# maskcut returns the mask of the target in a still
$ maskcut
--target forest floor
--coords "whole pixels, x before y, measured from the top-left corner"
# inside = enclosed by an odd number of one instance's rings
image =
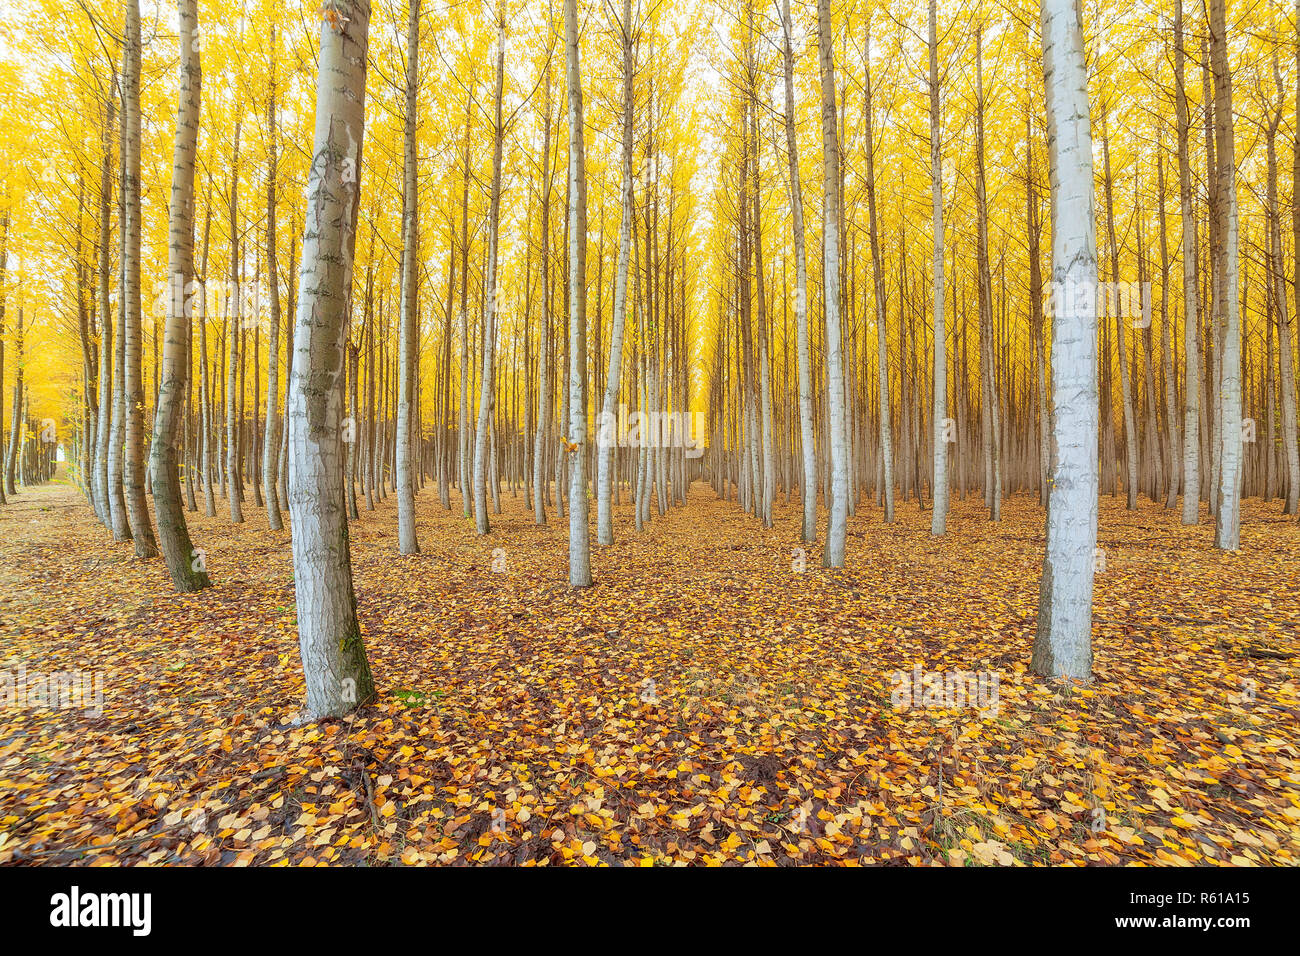
[[[576,593],[567,587],[567,521],[536,527],[526,500],[506,492],[491,535],[480,538],[459,511],[443,512],[432,485],[418,497],[420,556],[398,555],[394,498],[352,526],[352,553],[360,616],[379,697],[349,718],[295,726],[303,694],[288,532],[267,532],[263,512],[249,505],[246,525],[189,515],[215,586],[197,595],[174,595],[161,561],[136,562],[130,544],[114,544],[74,489],[58,483],[25,491],[0,512],[0,676],[32,698],[41,673],[76,671],[102,678],[103,708],[7,707],[0,715],[0,863],[371,864],[779,864],[1295,864],[1300,857],[1300,528],[1274,504],[1247,503],[1239,554],[1217,553],[1207,516],[1193,529],[1150,501],[1131,514],[1120,499],[1103,499],[1095,613],[1095,680],[1087,686],[1052,683],[1027,673],[1035,624],[1044,517],[1032,497],[1007,500],[1001,524],[989,523],[980,498],[954,502],[945,539],[931,539],[928,512],[901,502],[892,528],[868,502],[850,522],[847,569],[826,571],[812,548],[798,571],[798,506],[778,505],[771,531],[697,483],[688,503],[635,533],[626,505],[616,513],[617,544],[593,553],[594,588]],[[895,670],[984,674],[982,705],[894,706]]]

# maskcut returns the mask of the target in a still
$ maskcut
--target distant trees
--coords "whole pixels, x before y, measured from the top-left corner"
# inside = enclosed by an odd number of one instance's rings
[[[588,500],[595,498],[596,542],[612,546],[623,514],[637,531],[686,502],[701,479],[779,536],[781,499],[799,511],[798,547],[818,544],[832,569],[852,562],[850,521],[874,498],[867,520],[894,521],[912,500],[937,536],[972,493],[999,519],[1004,495],[1059,496],[1060,441],[1083,425],[1055,417],[1072,332],[1051,307],[1058,276],[1044,282],[1043,98],[1008,65],[1035,62],[1028,37],[975,15],[971,31],[946,30],[938,2],[865,24],[824,2],[806,9],[745,3],[721,22],[719,72],[701,77],[663,9],[616,2],[583,13],[580,68],[567,6],[423,5],[376,8],[372,63],[395,95],[374,100],[367,162],[348,171],[370,198],[348,224],[356,253],[340,339],[341,479],[347,517],[394,507],[396,551],[419,553],[417,491],[432,479],[447,510],[454,490],[481,535],[520,497],[539,526],[550,511],[569,522],[572,583],[590,579]],[[294,341],[303,301],[293,275],[321,273],[304,248],[307,139],[310,110],[297,75],[277,66],[282,11],[258,0],[206,61],[203,152],[198,149],[198,32],[176,66],[171,45],[141,29],[138,0],[122,0],[123,20],[80,17],[67,76],[85,118],[32,132],[62,155],[53,174],[21,154],[32,190],[3,200],[8,248],[30,247],[34,219],[46,214],[44,259],[39,292],[14,269],[0,281],[6,354],[0,493],[22,488],[41,404],[64,403],[67,462],[103,524],[144,557],[160,548],[180,588],[202,578],[201,539],[185,509],[238,523],[264,508],[268,527],[282,527],[299,446],[289,439],[289,393],[306,357]],[[1228,20],[1219,0],[1185,14],[1181,0],[1167,0],[1157,22],[1120,17],[1112,29],[1129,57],[1100,47],[1089,69],[1097,110],[1104,283],[1097,286],[1099,482],[1135,508],[1141,493],[1195,523],[1206,500],[1219,548],[1239,547],[1242,498],[1257,494],[1290,515],[1300,510],[1293,286],[1295,265],[1282,224],[1300,169],[1290,90],[1300,51],[1291,35]],[[33,373],[55,324],[80,347],[80,374],[59,378],[59,398]],[[178,136],[163,156],[140,121],[178,92]],[[171,184],[167,273],[155,262],[164,223],[141,198],[164,182]],[[1233,89],[1251,98],[1259,137],[1234,137]],[[1115,297],[1155,277],[1136,315]],[[515,22],[524,13],[546,17],[542,40]],[[716,133],[717,154],[699,149],[696,126]],[[329,4],[320,16],[335,26],[351,13]],[[560,36],[565,42],[563,100],[557,97]],[[180,0],[178,24],[188,24],[193,0]],[[813,176],[822,200],[804,202]],[[1187,45],[1201,76],[1187,77]]]

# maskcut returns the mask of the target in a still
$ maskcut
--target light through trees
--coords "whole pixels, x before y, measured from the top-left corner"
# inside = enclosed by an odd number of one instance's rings
[[[921,520],[935,538],[1046,505],[1034,668],[1045,674],[1087,677],[1098,505],[1175,513],[1208,549],[1254,547],[1254,501],[1285,517],[1300,510],[1296,356],[1300,61],[1292,8],[1163,0],[1150,10],[932,2],[906,12],[856,0],[739,5],[514,0],[386,5],[330,0],[304,20],[265,0],[220,19],[204,3],[89,0],[71,12],[34,0],[3,61],[27,54],[50,88],[5,86],[13,130],[0,143],[0,391],[6,500],[60,473],[79,487],[105,534],[147,563],[160,551],[177,590],[221,583],[211,523],[291,549],[309,712],[340,714],[371,693],[349,565],[355,523],[392,525],[391,551],[424,568],[439,520],[455,514],[494,567],[509,568],[516,511],[566,559],[568,586],[595,589],[651,531],[714,499],[734,506],[742,531],[803,573],[815,547],[826,575],[862,569],[861,527]],[[37,35],[66,15],[68,57],[40,52]],[[164,143],[155,118],[176,116]]]

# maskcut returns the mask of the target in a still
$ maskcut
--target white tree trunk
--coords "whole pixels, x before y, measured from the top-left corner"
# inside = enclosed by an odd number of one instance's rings
[[[238,415],[241,357],[239,348],[241,325],[243,321],[242,296],[240,292],[240,262],[237,221],[238,163],[241,122],[237,121],[235,126],[229,208],[231,249],[229,288],[227,298],[227,378],[225,400],[226,424],[226,475],[231,523],[242,523],[242,475],[240,469],[241,431]]]
[[[569,465],[569,584],[574,587],[586,587],[592,584],[589,531],[589,499],[587,485],[586,324],[586,279],[587,203],[582,93],[579,54],[579,33],[576,0],[565,0],[566,81],[568,100],[569,162],[569,348],[570,358],[568,387],[569,399],[568,447],[571,458]]]
[[[109,478],[109,438],[113,400],[112,381],[114,338],[109,292],[111,164],[112,157],[111,130],[114,120],[115,100],[110,89],[106,99],[106,122],[104,130],[99,203],[99,258],[98,269],[100,326],[98,416],[95,453],[96,487],[97,496],[101,499],[98,506],[106,525],[112,530],[113,526]],[[6,214],[6,233],[8,219]]]
[[[118,317],[112,367],[112,408],[107,450],[107,473],[111,524],[115,542],[131,540],[131,533],[123,483],[126,409],[127,405],[125,378],[126,352],[126,329],[125,264],[127,256],[126,222],[127,178],[123,173],[123,154],[126,148],[127,130],[126,111],[124,105],[119,113],[118,240],[117,304]],[[12,484],[6,479],[6,491]],[[124,71],[127,58],[124,52]]]
[[[351,300],[360,155],[363,132],[369,0],[328,0],[320,29],[321,44],[317,85],[313,158],[310,170],[287,419],[289,434],[289,499],[300,646],[306,684],[306,716],[313,718],[341,715],[373,697],[374,687],[356,614],[343,480],[343,443],[345,331]]]
[[[1052,277],[1054,291],[1052,369],[1054,428],[1053,478],[1048,503],[1046,549],[1040,586],[1038,626],[1030,667],[1039,675],[1087,680],[1091,675],[1092,651],[1091,639],[1094,556],[1097,534],[1098,462],[1097,317],[1095,308],[1087,311],[1070,307],[1073,290],[1096,290],[1097,270],[1092,145],[1082,25],[1074,0],[1041,0],[1044,84],[1046,89],[1052,209]]]
[[[1218,223],[1222,251],[1216,283],[1220,303],[1226,315],[1222,348],[1222,370],[1219,393],[1221,401],[1220,465],[1216,527],[1216,546],[1223,550],[1238,550],[1240,543],[1240,511],[1242,456],[1242,400],[1238,255],[1238,220],[1231,82],[1227,58],[1226,20],[1223,0],[1210,0],[1209,7],[1212,65],[1215,84],[1216,153],[1219,191]]]
[[[550,368],[551,284],[550,253],[551,151],[551,79],[549,68],[545,80],[545,114],[543,140],[543,187],[541,221],[541,313],[537,365],[537,421],[534,439],[533,484],[534,519],[536,524],[546,524],[546,455],[547,439],[552,427],[553,389],[549,376]]]
[[[1185,378],[1184,388],[1183,463],[1182,471],[1183,495],[1181,520],[1185,526],[1198,523],[1201,488],[1200,465],[1200,402],[1201,384],[1199,344],[1199,291],[1196,272],[1198,260],[1193,202],[1193,189],[1188,152],[1189,140],[1189,120],[1185,86],[1182,2],[1175,0],[1174,29],[1175,98],[1179,171],[1182,263],[1183,269]]]
[[[873,289],[874,319],[877,335],[877,357],[879,408],[879,439],[882,476],[881,482],[884,512],[883,519],[886,523],[894,522],[894,455],[892,441],[892,422],[889,383],[884,269],[880,247],[878,222],[876,210],[874,163],[874,144],[870,68],[870,39],[869,33],[864,43],[865,81],[864,104],[864,121],[866,140],[867,186],[869,233],[873,265]]]
[[[174,586],[181,592],[194,592],[210,585],[205,567],[193,551],[182,502],[179,479],[180,439],[189,370],[191,299],[193,289],[194,181],[200,111],[201,68],[198,44],[197,0],[179,0],[180,78],[169,214],[169,258],[165,337],[150,459],[159,542]]]
[[[275,57],[276,29],[272,23],[270,37],[272,50],[269,100],[267,113],[268,133],[268,165],[266,255],[268,283],[269,312],[266,410],[266,432],[263,444],[262,477],[268,517],[268,525],[271,530],[281,530],[283,526],[278,476],[281,429],[279,414],[279,367],[281,351],[278,263],[276,250],[277,232],[277,115]]]
[[[632,86],[633,72],[631,41],[631,0],[624,0],[622,22],[623,84],[623,105],[621,215],[606,385],[597,432],[598,475],[597,490],[597,540],[600,545],[613,544],[612,517],[612,490],[614,467],[614,448],[618,440],[617,409],[616,405],[620,387],[624,334],[628,300],[627,291],[633,209],[633,131],[632,127],[634,103]]]
[[[782,13],[784,40],[783,48],[785,99],[785,126],[796,267],[796,322],[800,433],[803,473],[801,493],[803,507],[802,540],[806,543],[814,542],[816,534],[816,454],[813,419],[813,391],[807,305],[807,276],[803,208],[795,127],[790,0],[783,0]]]
[[[395,448],[395,474],[398,511],[398,551],[403,554],[420,553],[415,522],[414,478],[412,473],[413,407],[417,333],[416,327],[418,256],[418,187],[415,138],[418,72],[418,47],[420,0],[410,0],[409,6],[404,139],[404,250],[402,260],[402,297],[400,310],[398,388]]]
[[[467,304],[469,252],[468,229],[468,208],[471,122],[473,114],[471,110],[472,100],[467,96],[466,109],[466,127],[462,158],[461,249],[460,318],[461,342],[458,414],[458,454],[459,488],[464,516],[468,518],[472,512],[470,493],[471,482],[469,408],[470,387],[469,342],[469,324]]]
[[[136,557],[142,559],[157,557],[158,552],[146,498],[147,473],[144,456],[145,425],[144,420],[145,392],[142,371],[143,336],[141,306],[141,118],[140,111],[141,49],[139,0],[128,0],[126,7],[126,66],[123,79],[123,110],[126,122],[126,134],[122,159],[126,194],[126,216],[124,226],[126,252],[123,264],[123,293],[126,305],[125,339],[125,462],[123,482]]]
[[[944,247],[939,84],[937,58],[937,23],[936,0],[929,0],[928,19],[930,129],[933,255],[933,310],[934,348],[933,371],[933,499],[931,533],[936,536],[945,534],[948,505],[947,438],[947,364],[944,310]]]
[[[493,172],[488,229],[488,279],[485,286],[487,298],[484,309],[479,410],[475,437],[473,479],[476,526],[478,534],[487,534],[490,530],[487,504],[492,416],[494,412],[494,359],[498,309],[501,301],[497,268],[498,233],[499,229],[503,132],[502,103],[505,37],[504,12],[498,8],[498,45],[497,49]]]
[[[830,568],[843,568],[845,559],[848,501],[848,448],[845,415],[845,388],[840,313],[839,200],[838,181],[839,155],[833,51],[834,30],[831,20],[829,0],[818,0],[818,31],[821,92],[821,122],[823,138],[824,309],[825,313],[831,472],[831,496],[830,517],[823,563]]]

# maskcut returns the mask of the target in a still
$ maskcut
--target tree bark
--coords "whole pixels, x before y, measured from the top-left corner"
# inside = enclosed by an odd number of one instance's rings
[[[758,73],[755,65],[752,42],[753,26],[753,1],[749,0],[747,8],[749,34],[747,71],[748,75],[753,173],[754,178],[752,232],[754,265],[758,346],[757,363],[758,400],[755,409],[760,419],[758,441],[761,457],[761,481],[756,503],[757,514],[765,528],[772,528],[772,506],[774,494],[775,470],[773,447],[773,416],[762,235],[761,141],[759,134],[759,112]]]
[[[1242,454],[1242,399],[1238,257],[1238,222],[1231,80],[1228,67],[1224,0],[1209,0],[1209,21],[1215,93],[1216,153],[1219,190],[1217,214],[1221,247],[1216,280],[1216,297],[1225,313],[1219,394],[1221,402],[1220,467],[1216,521],[1216,546],[1222,550],[1237,551],[1240,544],[1240,510]]]
[[[553,420],[553,385],[550,379],[551,303],[551,285],[550,214],[552,179],[551,168],[551,80],[549,70],[545,80],[545,113],[543,139],[542,175],[543,183],[541,221],[541,262],[540,267],[541,289],[541,312],[537,369],[537,420],[534,438],[533,485],[534,520],[537,525],[546,524],[546,497],[547,485],[546,450]]]
[[[395,474],[398,511],[398,551],[403,554],[420,553],[415,522],[414,478],[412,472],[414,400],[414,383],[417,361],[417,279],[419,268],[418,209],[419,205],[416,150],[416,110],[418,91],[419,0],[409,0],[404,128],[404,242],[402,262],[402,299],[400,313],[395,454]]]
[[[996,347],[994,343],[992,288],[988,244],[988,214],[985,172],[984,96],[982,78],[982,26],[976,30],[976,162],[977,246],[982,366],[981,370],[982,408],[986,479],[985,496],[992,521],[1000,521],[1002,494],[1002,430],[1001,395],[996,372]]]
[[[243,523],[242,504],[242,470],[240,466],[241,432],[239,415],[240,369],[241,364],[240,345],[243,317],[240,284],[237,206],[239,149],[241,122],[235,123],[229,204],[230,254],[230,275],[226,301],[228,324],[226,340],[227,355],[225,407],[226,419],[226,473],[231,523]]]
[[[1121,380],[1121,398],[1125,440],[1126,502],[1128,510],[1135,510],[1137,506],[1138,474],[1138,456],[1137,433],[1125,339],[1125,327],[1119,295],[1120,284],[1119,256],[1114,224],[1113,199],[1113,182],[1111,173],[1108,125],[1103,110],[1103,154],[1108,244],[1110,256],[1111,280],[1115,294],[1105,295],[1098,291],[1097,304],[1102,316],[1114,318]]]
[[[783,52],[785,108],[784,114],[796,273],[795,299],[800,435],[803,468],[801,488],[802,510],[802,541],[808,545],[816,538],[816,452],[814,432],[813,389],[808,321],[807,270],[803,205],[796,134],[793,77],[792,25],[789,0],[782,0]]]
[[[112,393],[114,333],[109,296],[109,269],[111,233],[110,196],[112,185],[112,127],[114,123],[116,99],[112,92],[116,79],[115,71],[105,96],[106,115],[103,133],[99,202],[98,302],[100,331],[99,354],[99,392],[95,460],[97,508],[110,530],[114,530],[109,474],[109,444],[113,399]]]
[[[1092,145],[1081,17],[1074,0],[1042,0],[1040,9],[1048,125],[1047,139],[1051,174],[1053,267],[1054,296],[1052,361],[1053,365],[1054,447],[1053,476],[1047,511],[1047,540],[1040,586],[1039,613],[1031,669],[1042,676],[1088,680],[1091,675],[1092,599],[1098,504],[1097,428],[1098,422],[1096,310],[1070,308],[1067,302],[1073,289],[1096,289],[1097,271]]]
[[[576,0],[565,0],[566,81],[568,102],[569,165],[568,204],[569,280],[569,400],[568,447],[570,455],[569,520],[569,582],[571,587],[586,587],[592,584],[590,561],[588,473],[586,458],[587,450],[586,269],[587,221],[587,192],[585,158],[585,137],[579,51],[579,30]]]
[[[306,683],[306,716],[313,719],[344,714],[374,697],[374,685],[356,613],[343,482],[343,443],[345,332],[350,307],[359,189],[358,175],[364,126],[365,69],[370,8],[369,0],[326,0],[321,24],[313,155],[307,190],[307,206],[287,420],[290,446],[289,502],[300,647]]]
[[[870,63],[870,38],[868,33],[864,46],[865,91],[864,103],[869,231],[873,268],[874,321],[877,335],[878,414],[879,426],[878,436],[882,475],[881,484],[884,511],[883,522],[894,522],[894,461],[887,339],[887,319],[884,268],[876,209],[876,191]],[[838,327],[838,290],[835,307]],[[826,295],[831,297],[828,285]],[[838,236],[835,244],[838,251]]]
[[[833,54],[833,31],[829,0],[818,0],[818,32],[821,97],[821,122],[823,142],[824,303],[831,467],[831,503],[829,524],[823,559],[826,567],[843,568],[845,560],[848,501],[848,445],[845,417],[845,390],[840,313],[839,192],[838,184],[839,152]]]
[[[123,481],[136,558],[151,559],[159,554],[152,526],[146,498],[147,475],[144,461],[145,395],[142,375],[141,256],[141,126],[140,103],[141,59],[139,0],[126,0],[126,20],[125,67],[123,73],[123,106],[126,122],[126,135],[122,159],[126,196],[126,215],[124,227],[126,252],[122,266],[124,299],[126,304],[125,341],[125,461]]]
[[[12,414],[5,469],[6,494],[11,498],[17,494],[16,484],[19,480],[18,462],[24,428],[24,312],[21,304],[18,309],[15,339],[16,357],[15,377],[12,402]]]
[[[266,251],[269,303],[266,415],[266,430],[263,447],[262,470],[263,489],[270,531],[282,530],[283,524],[278,485],[278,467],[280,447],[279,389],[280,337],[280,312],[277,249],[277,105],[275,27],[272,23],[270,37],[272,52],[270,74],[270,90],[267,113],[268,133],[268,166]]]
[[[1199,330],[1200,318],[1193,188],[1189,157],[1190,122],[1185,85],[1185,62],[1182,1],[1175,0],[1174,27],[1174,53],[1175,97],[1179,175],[1182,262],[1184,309],[1184,407],[1182,483],[1183,495],[1181,520],[1185,526],[1198,523],[1201,488],[1200,465],[1200,440],[1201,428],[1200,395],[1201,391]]]
[[[499,5],[497,16],[498,46],[496,60],[495,110],[493,168],[488,229],[488,258],[481,359],[480,400],[475,438],[473,483],[476,526],[479,534],[487,534],[490,530],[487,502],[489,474],[492,417],[494,413],[494,362],[498,311],[502,300],[497,269],[501,190],[503,131],[502,96],[503,90],[505,35],[504,10]]]
[[[173,153],[173,175],[169,213],[169,275],[164,348],[150,459],[159,542],[173,584],[179,592],[194,592],[210,585],[202,555],[192,547],[182,502],[179,479],[180,435],[189,370],[190,319],[192,314],[194,219],[194,182],[200,115],[201,67],[198,37],[197,0],[179,0],[179,97]]]
[[[633,70],[631,32],[632,0],[624,0],[621,27],[623,67],[623,98],[621,212],[618,253],[611,321],[611,335],[605,389],[598,432],[597,539],[600,545],[613,545],[612,514],[612,491],[615,447],[619,439],[617,405],[621,382],[624,337],[628,307],[628,277],[633,209]]]
[[[945,533],[949,497],[948,492],[947,447],[948,443],[946,334],[944,310],[944,258],[943,205],[937,23],[936,0],[928,0],[928,30],[931,188],[933,251],[933,327],[934,333],[932,442],[933,446],[933,492],[931,535],[940,536]]]

